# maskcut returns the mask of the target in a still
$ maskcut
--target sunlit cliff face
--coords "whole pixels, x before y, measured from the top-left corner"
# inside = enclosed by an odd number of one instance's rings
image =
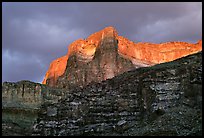
[[[108,27],[104,29],[89,36],[86,40],[80,39],[77,40],[72,43],[68,46],[68,51],[66,56],[62,57],[59,58],[51,62],[50,66],[48,70],[42,83],[42,84],[46,84],[46,80],[49,78],[54,78],[53,85],[52,83],[49,85],[53,86],[59,76],[61,76],[65,71],[68,59],[71,55],[76,54],[78,58],[84,61],[84,62],[88,62],[92,60],[94,56],[96,49],[99,45],[101,41],[102,37],[104,37],[104,35],[108,35],[108,32],[114,30],[114,34],[117,34],[114,28],[112,27]]]
[[[167,62],[172,61],[179,58],[195,53],[202,50],[202,40],[200,40],[195,44],[184,42],[170,42],[162,43],[158,44],[141,42],[139,43],[135,43],[121,36],[118,37],[119,42],[118,47],[118,52],[123,55],[132,60],[138,59],[136,60],[142,60],[146,62],[149,62],[153,64],[157,64]]]
[[[42,84],[46,84],[47,77],[48,78],[53,78],[54,80],[53,79],[53,84],[51,84],[51,86],[55,84],[58,77],[62,75],[64,72],[66,68],[68,57],[67,55],[64,56],[59,58],[51,62],[49,69],[47,72],[43,81]]]
[[[59,76],[63,75],[63,72],[64,74],[66,68],[67,62],[70,56],[74,54],[77,56],[78,60],[85,62],[91,62],[94,57],[97,48],[101,46],[101,40],[105,37],[115,37],[116,40],[117,38],[118,43],[117,48],[118,46],[118,53],[123,57],[132,61],[132,63],[136,65],[141,62],[145,64],[143,65],[149,66],[161,63],[172,61],[179,58],[195,53],[202,50],[202,40],[200,40],[195,44],[184,42],[169,42],[157,44],[151,43],[139,42],[141,43],[135,43],[129,40],[128,39],[118,35],[117,31],[112,27],[107,27],[102,30],[91,35],[85,40],[81,39],[79,39],[75,41],[68,46],[68,50],[67,55],[64,56],[57,59],[52,62],[51,63],[49,68],[42,83],[47,85],[47,80],[51,78],[49,85],[54,86]]]

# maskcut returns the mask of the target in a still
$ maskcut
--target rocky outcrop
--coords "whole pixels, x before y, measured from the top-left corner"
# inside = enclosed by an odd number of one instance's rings
[[[77,40],[72,43],[68,46],[68,51],[66,57],[67,59],[62,62],[60,62],[56,63],[56,60],[51,63],[49,70],[48,70],[44,79],[42,83],[51,86],[55,86],[56,84],[56,80],[65,72],[69,57],[76,56],[76,60],[86,63],[91,61],[93,59],[97,46],[98,48],[101,42],[102,36],[103,34],[103,36],[109,33],[106,32],[112,31],[114,36],[117,36],[116,30],[112,27],[108,27],[104,29],[89,36],[86,40],[80,39]],[[60,66],[60,70],[58,71],[59,70],[55,69],[52,68],[57,66]],[[58,59],[56,59],[61,61],[61,58]],[[55,75],[55,76],[53,75],[54,73]],[[69,66],[68,68],[70,68]]]
[[[111,29],[107,30],[106,30],[102,36],[102,40],[100,42],[100,46],[96,48],[93,59],[89,62],[84,62],[84,59],[80,60],[77,54],[70,55],[69,59],[68,60],[66,70],[64,74],[58,78],[56,85],[59,88],[68,88],[68,89],[79,86],[83,87],[92,82],[100,82],[104,80],[112,78],[117,75],[132,69],[134,69],[134,65],[128,60],[120,56],[117,52],[117,43],[115,30]]]
[[[49,87],[48,86],[37,83],[36,83],[29,81],[20,81],[18,82],[4,82],[2,86],[2,108],[12,108],[31,109],[39,109],[43,103],[51,102],[52,103],[57,103],[59,99],[61,99],[63,95],[66,95],[63,93],[63,89],[57,89]]]
[[[41,95],[42,89],[41,84],[35,83],[33,83],[29,81],[21,81],[16,83],[8,82],[4,82],[2,86],[2,105],[3,109],[4,107],[8,108],[9,107],[21,108],[30,109],[28,108],[35,109],[35,108],[38,109],[41,105],[42,101],[42,97]]]
[[[28,81],[20,81],[15,83],[13,82],[4,82],[2,86],[2,134],[5,135],[31,135],[31,130],[33,123],[37,120],[38,116],[38,113],[43,103],[44,104],[48,104],[57,103],[59,99],[63,98],[64,94],[62,90],[58,89],[51,88],[41,84]]]
[[[124,72],[133,69],[133,65],[135,68],[151,66],[160,63],[168,62],[197,52],[202,50],[202,40],[198,41],[198,43],[194,44],[183,42],[170,42],[158,44],[148,43],[135,43],[123,37],[118,35],[117,31],[112,27],[107,27],[102,30],[91,35],[86,39],[80,39],[75,41],[68,46],[68,51],[66,55],[53,61],[50,66],[44,78],[43,83],[53,87],[63,88],[74,87],[77,85],[82,87],[88,84],[93,81],[95,82],[99,82],[106,79],[111,78]],[[107,43],[111,48],[105,48]],[[69,82],[68,86],[63,85],[68,82]],[[97,73],[101,73],[97,75],[93,75]],[[116,69],[117,66],[120,69]],[[81,72],[84,75],[80,75]],[[109,61],[106,60],[109,59]]]
[[[111,79],[109,79],[100,83],[92,83],[83,89],[78,87],[71,90],[67,90],[65,98],[62,98],[57,104],[49,104],[43,105],[36,123],[33,128],[33,135],[51,135],[56,136],[79,135],[115,135],[113,136],[124,135],[128,136],[130,135],[143,136],[148,135],[155,136],[161,136],[202,135],[202,54],[200,51],[199,53],[188,56],[169,63],[160,64],[151,67],[141,68],[126,72]],[[47,113],[52,111],[52,114]]]

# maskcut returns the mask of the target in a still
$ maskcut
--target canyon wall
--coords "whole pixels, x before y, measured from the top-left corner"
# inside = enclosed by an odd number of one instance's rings
[[[195,136],[202,135],[202,54],[201,52],[188,56],[172,62],[156,65],[151,67],[141,68],[126,72],[111,79],[97,83],[93,83],[82,89],[78,87],[69,91],[65,99],[61,99],[59,103],[47,105],[42,108],[39,115],[39,119],[33,128],[33,135],[37,136],[41,135],[46,136],[58,136],[77,135],[100,136],[165,136]],[[52,109],[55,114],[49,115],[45,112]]]
[[[104,80],[112,78],[117,75],[132,69],[134,69],[134,65],[128,60],[119,55],[117,51],[117,45],[116,34],[115,30],[109,29],[111,30],[105,30],[107,31],[103,34],[103,38],[100,42],[100,46],[96,48],[93,58],[91,61],[87,62],[77,56],[77,54],[70,55],[68,60],[66,69],[63,75],[58,78],[56,85],[59,88],[70,88],[79,86],[82,87],[92,82],[100,82]],[[48,82],[52,80],[53,79],[48,79]]]
[[[88,85],[91,81],[99,82],[123,73],[134,68],[145,67],[166,62],[172,61],[179,58],[198,52],[202,50],[202,40],[201,40],[194,44],[185,42],[169,42],[158,44],[143,42],[135,43],[121,36],[119,36],[115,28],[111,27],[107,27],[102,30],[91,35],[85,40],[81,39],[76,40],[68,46],[68,51],[66,55],[62,57],[55,60],[51,63],[49,68],[42,83],[54,87],[63,88],[74,87],[77,85],[82,87]],[[61,82],[65,81],[70,86],[64,86]],[[104,75],[106,74],[110,74],[110,76]],[[89,74],[93,74],[94,78],[93,76]]]
[[[3,135],[7,135],[11,134],[16,135],[201,135],[202,129],[202,51],[202,42],[201,40],[194,44],[183,42],[168,42],[159,44],[147,43],[135,43],[119,35],[113,27],[108,27],[91,35],[86,40],[80,39],[75,41],[69,45],[67,54],[53,61],[50,65],[42,84],[26,81],[22,81],[14,83],[5,81],[2,85],[2,131]]]

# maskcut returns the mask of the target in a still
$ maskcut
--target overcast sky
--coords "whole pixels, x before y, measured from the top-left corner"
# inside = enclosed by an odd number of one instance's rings
[[[79,38],[86,38],[91,34],[100,30],[108,26],[112,26],[116,28],[119,34],[135,42],[149,42],[158,43],[170,41],[183,41],[195,43],[202,38],[202,3],[200,2],[192,3],[194,2],[187,3],[183,2],[179,3],[155,3],[135,3],[137,2],[129,3],[122,2],[116,3],[98,3],[79,2],[75,3],[30,3],[21,2],[15,3],[7,3],[3,2],[2,7],[2,81],[11,81],[30,80],[36,82],[42,82],[44,76],[49,67],[51,61],[66,54],[68,45]]]

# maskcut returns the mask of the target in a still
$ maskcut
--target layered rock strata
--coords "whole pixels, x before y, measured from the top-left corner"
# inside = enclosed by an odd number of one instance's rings
[[[93,83],[82,89],[80,87],[67,92],[66,98],[61,99],[59,103],[47,105],[43,105],[39,115],[39,118],[33,129],[33,135],[57,136],[78,135],[110,135],[115,135],[113,136],[124,135],[128,136],[131,135],[141,136],[142,135],[161,136],[202,135],[202,56],[202,52],[185,57],[172,62],[158,65],[151,67],[136,69],[117,76],[112,79],[107,80],[100,83]],[[53,114],[46,113],[52,109]]]

